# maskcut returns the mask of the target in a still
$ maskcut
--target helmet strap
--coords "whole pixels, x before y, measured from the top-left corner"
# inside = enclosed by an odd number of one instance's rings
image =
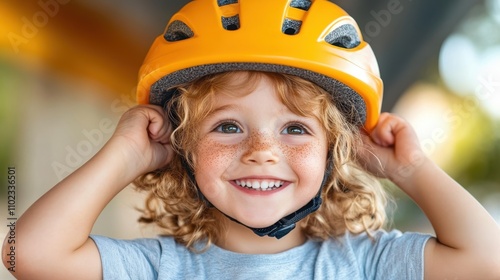
[[[274,237],[278,239],[282,238],[290,232],[296,227],[296,223],[310,214],[316,211],[320,206],[322,202],[321,195],[322,189],[330,175],[333,169],[333,162],[329,156],[326,170],[319,190],[315,197],[305,205],[296,211],[282,218],[272,225],[264,228],[253,228],[242,223],[234,218],[219,210],[223,214],[232,221],[233,221],[246,227],[253,231],[257,235],[262,237],[267,236]],[[183,157],[182,159],[182,163],[187,172],[190,179],[195,186],[196,186],[199,198],[207,204],[207,206],[217,208],[209,202],[197,186],[193,170]]]
[[[296,226],[297,222],[305,217],[319,208],[322,202],[321,195],[321,187],[320,190],[314,198],[309,202],[298,210],[282,218],[272,225],[268,227],[262,228],[254,228],[246,225],[231,217],[224,213],[223,214],[231,220],[240,224],[252,230],[256,234],[262,237],[265,236],[275,237],[275,238],[279,239],[283,237],[293,230]]]

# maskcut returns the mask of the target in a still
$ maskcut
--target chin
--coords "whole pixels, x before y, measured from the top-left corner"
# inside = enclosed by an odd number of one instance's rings
[[[262,216],[257,217],[239,216],[234,216],[239,222],[249,227],[256,228],[265,228],[271,226],[282,218],[286,216],[286,214],[282,215],[284,216],[279,216],[275,215],[262,217]]]

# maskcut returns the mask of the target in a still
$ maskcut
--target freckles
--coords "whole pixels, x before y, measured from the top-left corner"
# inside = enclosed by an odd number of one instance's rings
[[[210,139],[206,140],[200,139],[199,141],[200,143],[197,148],[197,154],[196,152],[197,162],[197,167],[203,169],[212,168],[216,168],[217,166],[226,165],[237,152],[237,148],[233,145],[225,145],[218,142]]]
[[[234,158],[237,148],[230,145],[225,145],[210,139],[199,139],[195,154],[196,160],[194,170],[196,179],[199,187],[206,197],[210,199],[214,199],[223,193],[223,189],[220,184],[213,182],[218,182],[221,178]]]
[[[255,151],[262,151],[268,149],[272,146],[273,138],[262,133],[258,132],[252,132],[249,137],[244,140],[239,146],[240,151],[244,150],[243,157],[250,155]]]
[[[290,165],[294,166],[296,168],[304,170],[309,170],[313,167],[323,163],[325,159],[324,159],[323,151],[325,146],[318,142],[309,143],[304,145],[298,146],[290,146],[281,144],[281,148]],[[326,157],[326,150],[325,152],[324,152]]]

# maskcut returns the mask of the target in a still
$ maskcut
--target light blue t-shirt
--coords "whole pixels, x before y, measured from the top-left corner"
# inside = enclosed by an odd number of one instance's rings
[[[381,279],[385,280],[396,279],[423,279],[423,260],[424,246],[430,236],[416,233],[402,233],[394,230],[389,232],[378,231],[372,240],[366,234],[354,235],[347,233],[342,237],[321,242],[309,240],[304,244],[281,253],[256,255],[234,253],[213,245],[205,253],[193,253],[169,237],[160,237],[153,239],[120,240],[99,236],[91,236],[99,249],[105,280],[113,279],[122,280],[131,279],[135,280],[158,279],[229,279],[233,280],[244,279],[346,279],[350,280],[365,279]]]

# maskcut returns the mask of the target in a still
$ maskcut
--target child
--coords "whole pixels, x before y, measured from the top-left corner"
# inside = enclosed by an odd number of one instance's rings
[[[92,159],[45,194],[19,219],[17,227],[18,268],[14,275],[20,279],[419,279],[500,279],[500,228],[479,203],[424,155],[412,129],[404,120],[387,113],[379,115],[382,87],[373,53],[361,37],[355,22],[337,6],[325,0],[196,0],[187,5],[171,19],[165,33],[154,44],[141,71],[138,95],[139,105],[123,115],[113,136]],[[149,193],[141,221],[158,224],[163,235],[154,239],[121,240],[89,235],[96,218],[109,201],[134,179],[138,188]],[[385,194],[374,175],[390,179],[415,200],[430,219],[437,236],[382,230],[385,219]]]

